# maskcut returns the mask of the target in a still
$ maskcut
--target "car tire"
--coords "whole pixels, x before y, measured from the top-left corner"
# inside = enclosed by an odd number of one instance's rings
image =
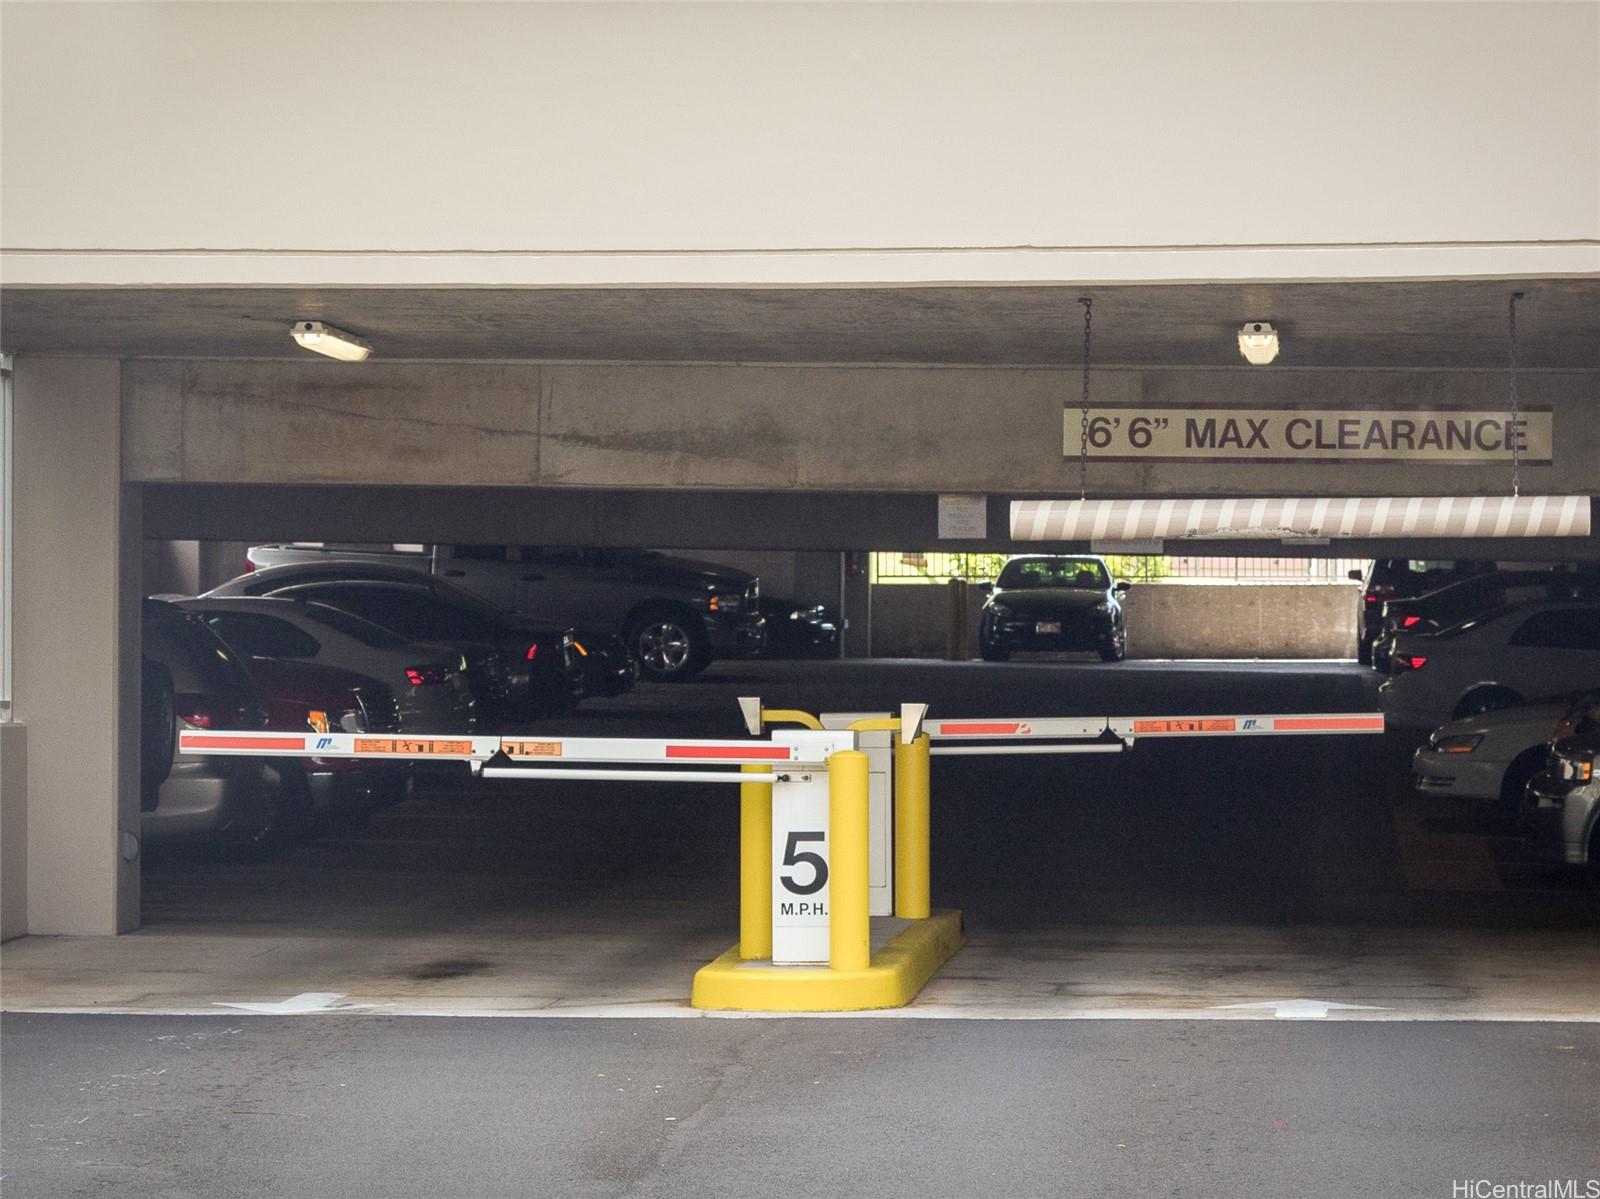
[[[629,627],[626,637],[628,650],[639,664],[641,678],[655,682],[682,682],[704,670],[711,658],[711,649],[704,628],[692,617],[668,610],[655,610],[635,619]]]
[[[1522,702],[1522,697],[1508,688],[1496,686],[1485,686],[1468,692],[1457,704],[1451,719],[1459,719],[1482,714],[1515,705]]]
[[[1099,648],[1098,652],[1102,661],[1107,663],[1122,661],[1126,654],[1126,637],[1125,628],[1114,626],[1107,643]]]
[[[1524,794],[1528,784],[1544,765],[1548,751],[1543,744],[1522,753],[1509,764],[1503,777],[1499,798],[1488,810],[1488,814],[1495,819],[1515,821],[1519,815]]]
[[[218,846],[220,857],[228,861],[258,863],[274,860],[292,849],[308,836],[314,822],[314,806],[307,777],[299,762],[277,761],[268,766],[268,772],[276,775],[278,783],[275,793],[263,804],[257,820],[250,828],[239,831]]]
[[[176,721],[173,683],[169,670],[157,663],[145,659],[142,666],[141,691],[141,744],[140,773],[142,790],[152,794],[170,774],[175,753]],[[155,803],[141,805],[153,809]]]

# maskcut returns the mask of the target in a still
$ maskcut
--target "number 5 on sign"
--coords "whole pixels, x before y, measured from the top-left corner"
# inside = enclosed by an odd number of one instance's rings
[[[829,839],[829,804],[826,772],[813,772],[809,778],[773,784],[773,963],[826,963],[829,958]]]

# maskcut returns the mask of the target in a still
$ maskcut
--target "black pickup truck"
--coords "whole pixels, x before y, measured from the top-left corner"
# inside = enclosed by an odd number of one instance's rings
[[[613,630],[622,637],[645,679],[677,682],[697,675],[716,657],[749,657],[762,651],[766,625],[758,610],[759,579],[725,566],[668,556],[648,550],[502,545],[446,545],[392,546],[288,543],[254,546],[247,555],[253,567],[340,560],[405,566],[445,578],[503,610],[578,626]]]

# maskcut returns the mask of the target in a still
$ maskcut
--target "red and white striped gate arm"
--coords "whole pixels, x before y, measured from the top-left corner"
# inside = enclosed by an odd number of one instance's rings
[[[1247,736],[1281,734],[1381,734],[1386,727],[1382,713],[1326,713],[1310,714],[1109,717],[1108,726],[1116,735],[1129,739],[1149,737],[1194,736]]]
[[[1312,714],[994,718],[927,719],[923,726],[933,742],[930,753],[945,755],[1080,753],[1117,753],[1141,738],[1383,733],[1384,719],[1381,713],[1328,713]]]
[[[741,766],[823,766],[830,754],[855,747],[853,733],[776,729],[768,741],[734,741],[667,738],[610,738],[533,736],[375,735],[339,732],[302,734],[261,731],[183,730],[179,733],[179,751],[188,754],[332,758],[377,761],[461,761],[489,777],[633,778],[702,781],[760,781],[762,776],[740,772]],[[698,764],[735,768],[723,773],[677,769]],[[587,771],[583,766],[614,767]],[[645,773],[653,765],[662,769]]]

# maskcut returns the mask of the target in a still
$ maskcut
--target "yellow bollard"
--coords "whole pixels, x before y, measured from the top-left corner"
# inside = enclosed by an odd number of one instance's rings
[[[747,782],[740,785],[741,813],[740,836],[740,957],[745,960],[770,959],[772,955],[773,884],[772,879],[772,784]],[[759,764],[745,764],[742,769],[748,773],[770,773],[772,767]]]
[[[830,828],[830,968],[841,970],[866,970],[870,964],[869,868],[869,760],[865,752],[846,750],[833,754],[828,761]]]
[[[894,913],[904,919],[927,919],[931,912],[930,857],[931,853],[930,738],[925,732],[908,745],[896,739],[894,783]]]

